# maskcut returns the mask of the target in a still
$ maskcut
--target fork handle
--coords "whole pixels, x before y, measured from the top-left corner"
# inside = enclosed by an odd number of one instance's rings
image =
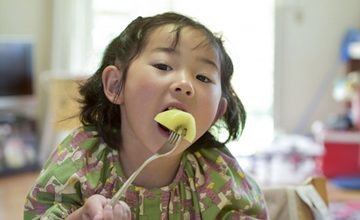
[[[113,207],[114,207],[123,194],[124,193],[125,193],[128,188],[141,171],[145,166],[153,160],[157,158],[158,156],[158,154],[155,154],[149,158],[142,164],[141,165],[127,180],[123,185],[115,194],[112,198],[110,202],[108,203]]]

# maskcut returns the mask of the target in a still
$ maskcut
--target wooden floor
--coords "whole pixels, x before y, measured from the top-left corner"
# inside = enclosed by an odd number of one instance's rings
[[[23,219],[23,210],[25,198],[32,185],[33,185],[39,173],[40,172],[30,172],[26,173],[13,175],[6,177],[0,177],[0,220],[19,220]]]
[[[352,190],[342,189],[335,186],[329,182],[327,184],[327,190],[328,198],[330,202],[337,202],[354,201],[360,201],[360,190]]]
[[[24,174],[13,175],[6,177],[0,177],[0,219],[13,220],[23,219],[23,207],[25,198],[30,188],[34,183],[39,173],[37,172],[22,173]],[[328,198],[330,202],[343,201],[348,201],[355,200],[360,201],[360,191],[352,190],[347,190],[339,189],[334,186],[328,182],[327,185],[327,190]]]

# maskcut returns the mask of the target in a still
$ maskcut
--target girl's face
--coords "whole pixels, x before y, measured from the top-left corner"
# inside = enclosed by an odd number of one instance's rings
[[[207,44],[206,37],[201,31],[188,27],[182,29],[178,43],[174,49],[173,45],[174,38],[173,25],[167,25],[154,30],[150,36],[147,44],[139,55],[133,61],[128,70],[126,82],[120,96],[121,102],[121,127],[124,147],[136,147],[140,149],[146,149],[153,154],[162,146],[169,136],[169,132],[162,129],[154,119],[157,114],[166,110],[170,107],[174,107],[192,114],[196,122],[196,140],[205,133],[226,110],[226,101],[221,96],[221,81],[220,62],[216,51],[211,44]],[[191,145],[188,141],[182,140],[176,151],[171,155],[178,155]]]

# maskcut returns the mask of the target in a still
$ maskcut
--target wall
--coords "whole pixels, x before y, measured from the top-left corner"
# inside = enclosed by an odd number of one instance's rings
[[[0,35],[9,35],[30,37],[35,40],[35,58],[34,62],[36,97],[37,100],[34,113],[36,118],[38,119],[38,125],[41,135],[43,127],[43,123],[45,119],[46,106],[45,99],[46,101],[46,96],[40,85],[40,73],[50,68],[51,55],[52,21],[53,1],[49,0],[0,0]],[[29,111],[29,109],[25,109],[25,111]]]
[[[336,102],[332,97],[332,85],[334,77],[345,74],[345,69],[344,64],[335,64],[339,57],[339,53],[341,42],[348,28],[355,27],[360,28],[360,1],[354,0],[331,0],[333,1],[321,0],[314,1],[306,0],[301,1],[291,0],[285,0],[281,1],[277,1],[276,11],[275,70],[274,74],[275,78],[274,99],[274,124],[276,129],[281,129],[289,133],[298,133],[309,134],[311,125],[314,120],[320,120],[325,121],[330,114],[337,114],[344,110],[344,104]]]

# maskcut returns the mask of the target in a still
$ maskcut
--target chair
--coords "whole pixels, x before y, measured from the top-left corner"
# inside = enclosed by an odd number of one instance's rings
[[[305,181],[303,185],[297,186],[274,187],[264,188],[263,193],[268,207],[269,215],[271,220],[328,220],[332,219],[328,207],[328,202],[326,188],[326,180],[322,177],[313,177]]]
[[[53,72],[45,72],[42,74],[43,78],[43,82],[42,82],[44,89],[47,94],[47,108],[44,129],[41,144],[40,163],[43,164],[51,153],[69,133],[73,129],[81,125],[79,118],[70,118],[80,112],[79,111],[80,105],[75,101],[79,97],[78,90],[78,80],[66,78],[57,78],[52,76]]]

